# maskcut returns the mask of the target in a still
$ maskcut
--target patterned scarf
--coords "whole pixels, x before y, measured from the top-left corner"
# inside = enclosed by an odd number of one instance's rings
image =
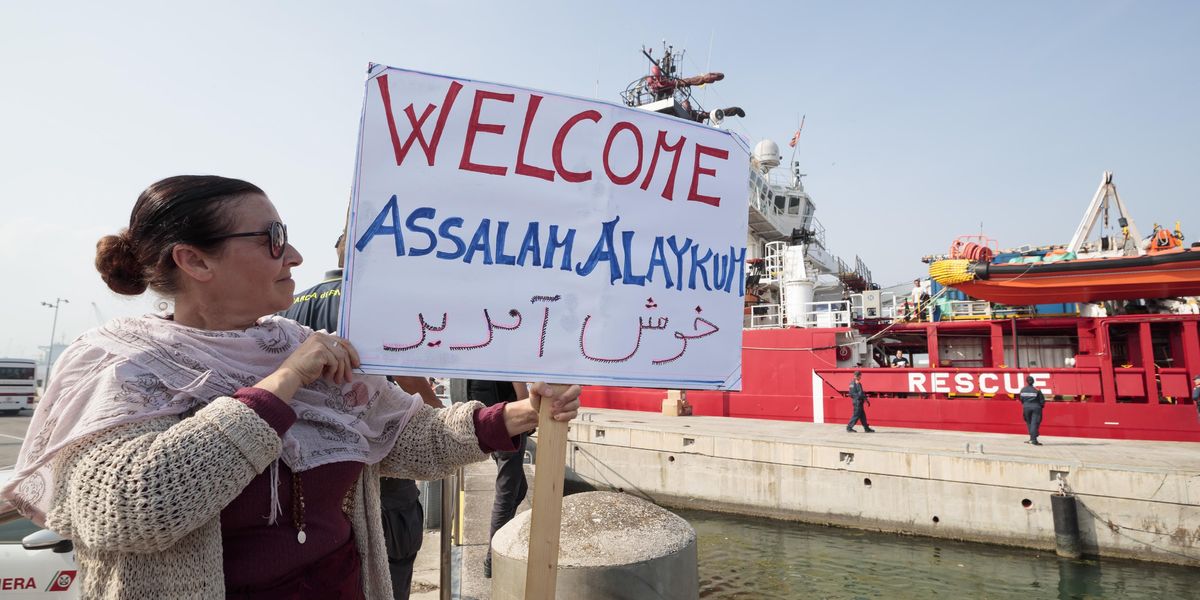
[[[0,489],[0,495],[37,523],[44,523],[54,487],[52,462],[56,454],[82,438],[117,426],[162,417],[189,414],[219,397],[232,395],[238,388],[251,386],[274,372],[313,331],[289,319],[268,315],[245,331],[210,331],[179,325],[167,314],[115,320],[83,334],[59,358],[55,374],[31,421],[12,479]],[[377,463],[393,448],[399,432],[421,405],[420,400],[379,376],[356,375],[351,383],[339,386],[321,379],[299,390],[290,402],[299,419],[283,437],[282,461],[297,472],[334,462]]]

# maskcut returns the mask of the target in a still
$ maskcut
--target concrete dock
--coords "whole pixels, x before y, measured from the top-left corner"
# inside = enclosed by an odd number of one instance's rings
[[[882,428],[875,433],[847,433],[842,425],[753,420],[716,417],[672,417],[643,412],[585,409],[569,429],[567,477],[577,487],[625,491],[667,507],[693,508],[882,531],[976,541],[1053,551],[1055,542],[1050,496],[1059,489],[1058,475],[1078,501],[1078,519],[1085,553],[1200,566],[1200,444],[1043,437],[1040,448],[1023,443],[1025,436]],[[466,467],[463,500],[463,544],[454,551],[455,599],[490,600],[490,582],[481,575],[494,488],[495,466],[489,461]],[[413,599],[438,599],[438,532],[427,533],[414,580]],[[532,466],[525,466],[532,486]]]
[[[461,497],[462,543],[454,546],[452,564],[454,574],[453,597],[457,600],[491,600],[491,581],[483,576],[482,564],[487,550],[491,512],[494,496],[496,469],[494,461],[488,460],[464,467],[464,483]],[[440,599],[440,532],[428,530],[415,565],[411,600],[436,600]],[[525,465],[525,471],[532,490],[534,472],[532,465]],[[528,496],[518,509],[518,513],[530,509]],[[426,511],[438,510],[439,506],[430,506],[423,496],[422,500]]]
[[[613,489],[635,494],[667,507],[686,507],[868,529],[1054,550],[1055,536],[1050,499],[1062,483],[1077,498],[1083,550],[1087,554],[1200,565],[1200,444],[1042,437],[1043,446],[1026,445],[1020,435],[880,428],[877,433],[848,433],[843,425],[706,417],[675,417],[643,412],[586,409],[569,430],[567,478],[598,489]]]

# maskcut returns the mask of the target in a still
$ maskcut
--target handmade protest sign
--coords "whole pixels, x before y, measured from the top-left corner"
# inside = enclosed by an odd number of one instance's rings
[[[366,83],[348,240],[340,331],[359,351],[365,372],[692,389],[739,389],[747,219],[748,146],[740,137],[704,125],[609,103],[373,65]]]

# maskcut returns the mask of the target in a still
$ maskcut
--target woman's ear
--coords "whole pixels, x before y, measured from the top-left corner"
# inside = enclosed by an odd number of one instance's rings
[[[181,243],[175,245],[172,249],[172,257],[175,263],[184,276],[199,282],[208,282],[214,277],[213,266],[210,256],[191,245]]]

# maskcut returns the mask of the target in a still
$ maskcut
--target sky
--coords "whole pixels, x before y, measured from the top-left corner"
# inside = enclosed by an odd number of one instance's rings
[[[1200,3],[1181,2],[1092,1],[752,3],[540,2],[292,2],[208,0],[202,3],[126,2],[6,2],[0,5],[0,271],[11,288],[0,299],[8,327],[0,336],[0,356],[35,357],[51,338],[65,342],[108,319],[153,311],[154,297],[125,298],[108,291],[93,268],[95,241],[126,226],[134,199],[151,182],[176,174],[217,174],[250,180],[271,196],[306,262],[293,271],[299,289],[317,282],[336,261],[332,247],[343,221],[352,178],[366,66],[368,62],[618,102],[621,90],[647,70],[641,47],[686,49],[685,74],[720,70],[727,78],[695,93],[705,108],[741,105],[748,116],[725,123],[753,141],[770,137],[785,149],[802,114],[806,123],[796,152],[832,252],[850,259],[859,255],[885,287],[924,273],[921,255],[944,252],[956,236],[984,232],[1005,247],[1068,242],[1107,169],[1145,236],[1154,224],[1181,221],[1188,243],[1200,238],[1200,200],[1195,178],[1200,154]],[[65,297],[58,312],[41,304]]]

